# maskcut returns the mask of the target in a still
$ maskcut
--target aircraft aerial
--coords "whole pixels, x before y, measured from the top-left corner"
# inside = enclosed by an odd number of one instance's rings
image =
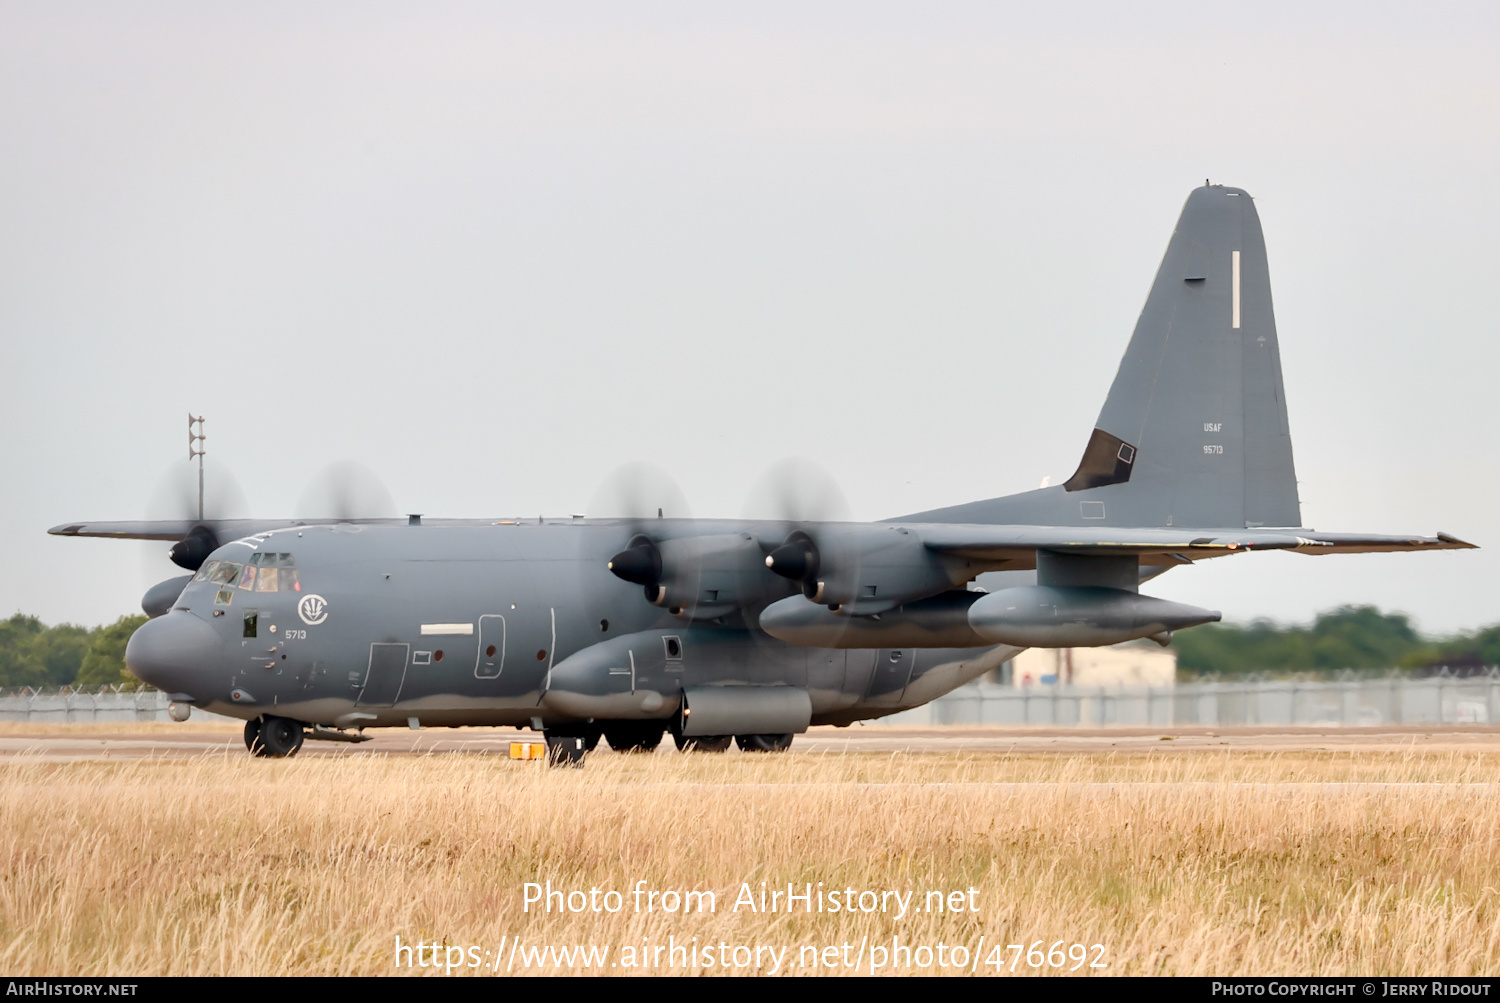
[[[553,761],[576,762],[602,738],[616,750],[653,750],[667,734],[684,750],[781,750],[811,725],[845,725],[919,706],[1001,665],[1025,648],[1105,645],[1141,637],[1167,644],[1174,631],[1221,619],[1216,611],[1142,595],[1140,583],[1181,564],[1267,549],[1313,555],[1471,548],[1457,537],[1319,532],[1302,526],[1263,234],[1253,201],[1243,189],[1206,184],[1190,193],[1076,472],[1063,484],[874,522],[663,518],[185,520],[64,524],[51,534],[172,541],[172,560],[192,573],[154,586],[142,602],[151,617],[130,639],[125,659],[132,674],[169,694],[178,712],[193,707],[246,720],[246,748],[263,757],[293,756],[306,738],[361,742],[377,727],[518,726],[543,731]]]

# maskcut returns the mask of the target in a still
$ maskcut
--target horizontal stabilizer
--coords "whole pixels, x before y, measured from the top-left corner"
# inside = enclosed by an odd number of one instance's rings
[[[915,528],[930,551],[989,562],[1028,557],[1037,550],[1090,554],[1171,554],[1194,560],[1243,551],[1286,550],[1312,554],[1477,549],[1475,545],[1443,533],[1435,536],[1322,533],[1311,530],[1267,530],[1239,529],[1175,531],[1170,529],[1136,528],[961,525],[930,525]]]
[[[1312,533],[1308,538],[1308,544],[1292,548],[1300,553],[1319,554],[1393,552],[1400,551],[1463,549],[1479,549],[1476,545],[1441,532],[1434,538],[1421,537],[1379,536],[1363,534],[1335,533]]]

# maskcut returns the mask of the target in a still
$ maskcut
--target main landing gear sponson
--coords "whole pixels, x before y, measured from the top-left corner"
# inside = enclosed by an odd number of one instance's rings
[[[286,758],[296,755],[303,743],[304,729],[301,722],[274,716],[264,716],[245,722],[244,739],[247,748],[254,756],[269,758]]]

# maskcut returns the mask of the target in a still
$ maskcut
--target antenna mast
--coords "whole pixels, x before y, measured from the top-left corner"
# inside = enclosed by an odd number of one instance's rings
[[[204,441],[206,437],[203,431],[204,415],[195,416],[189,411],[188,416],[189,442],[189,452],[188,457],[190,461],[196,457],[198,461],[198,521],[204,521],[204,483],[203,460],[205,452]]]

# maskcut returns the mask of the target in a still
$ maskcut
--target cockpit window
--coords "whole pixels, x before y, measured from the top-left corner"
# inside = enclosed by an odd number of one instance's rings
[[[300,592],[300,584],[292,556],[287,553],[257,553],[251,556],[250,563],[244,566],[233,565],[239,572],[238,587],[243,590],[259,592],[275,592],[279,591]]]
[[[194,583],[207,581],[219,585],[230,585],[234,583],[241,573],[244,566],[227,561],[214,560],[205,562],[199,569],[192,580]]]
[[[300,592],[300,583],[292,557],[289,553],[279,553],[277,559],[279,578],[279,590],[284,591]]]

